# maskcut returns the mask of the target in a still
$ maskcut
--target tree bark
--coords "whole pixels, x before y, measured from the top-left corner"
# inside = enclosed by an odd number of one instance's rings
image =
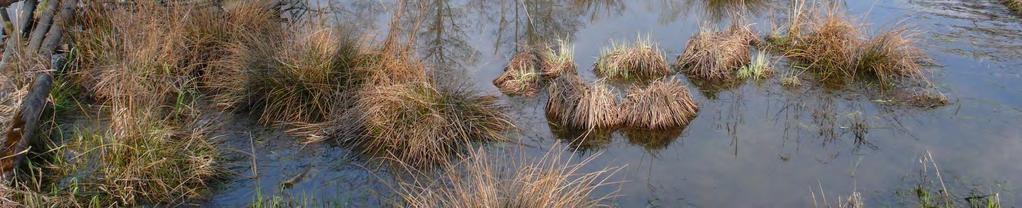
[[[12,125],[6,129],[6,133],[5,140],[0,148],[0,171],[5,179],[17,166],[21,162],[28,147],[28,141],[35,136],[34,134],[38,126],[42,112],[46,105],[48,95],[52,85],[52,77],[46,73],[41,73],[37,75],[28,95],[22,102],[20,108],[11,121]]]
[[[57,12],[59,3],[55,0],[51,0],[47,2],[46,9],[42,15],[36,23],[35,28],[31,32],[29,36],[28,51],[30,54],[35,53],[39,50],[44,37],[49,30],[53,21],[54,16]]]
[[[39,54],[45,57],[50,57],[55,52],[57,47],[61,43],[64,31],[64,27],[70,22],[73,17],[77,3],[77,0],[62,0],[61,2],[62,8],[57,16],[56,15],[50,28],[41,44]]]
[[[6,7],[16,2],[21,1],[19,0],[0,0],[0,7]]]

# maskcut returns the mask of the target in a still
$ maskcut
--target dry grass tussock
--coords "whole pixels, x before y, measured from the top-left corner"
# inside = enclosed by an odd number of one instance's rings
[[[584,167],[596,156],[590,156],[574,164],[569,155],[563,155],[565,150],[561,148],[553,148],[543,158],[536,160],[509,160],[492,157],[482,150],[475,151],[458,166],[452,166],[442,173],[442,179],[436,181],[402,184],[399,194],[407,207],[544,207],[557,208],[580,207],[609,207],[606,201],[613,198],[613,194],[596,195],[597,190],[617,183],[609,178],[621,168],[607,168],[591,172],[583,172]]]
[[[799,1],[794,4],[787,32],[782,38],[777,31],[771,39],[772,44],[783,51],[784,55],[818,75],[824,80],[841,81],[852,79],[867,78],[875,79],[880,83],[888,86],[903,82],[925,82],[921,63],[927,61],[927,57],[912,41],[913,33],[908,29],[901,27],[882,32],[872,37],[868,37],[859,29],[864,27],[853,23],[845,15],[833,8],[823,11],[805,5],[805,1]]]
[[[543,86],[548,81],[566,74],[576,74],[577,72],[573,57],[573,49],[568,41],[560,40],[556,48],[552,46],[537,48],[527,48],[516,54],[512,58],[502,74],[492,82],[505,94],[531,96],[536,94]]]
[[[544,65],[547,52],[537,49],[526,48],[515,54],[504,69],[504,73],[492,82],[503,92],[512,95],[522,95],[531,96],[536,94],[542,86],[544,78],[544,70],[541,69]]]
[[[546,111],[548,116],[555,119],[557,123],[571,128],[592,129],[604,129],[617,127],[621,122],[616,95],[612,92],[608,85],[602,80],[598,81],[591,85],[587,84],[578,75],[568,75],[554,80],[549,87],[549,98],[546,105]]]
[[[644,87],[632,87],[629,91],[622,105],[620,110],[623,122],[627,126],[632,128],[665,129],[681,127],[687,125],[690,120],[695,117],[698,111],[698,106],[692,98],[687,88],[677,80],[657,80]]]
[[[594,70],[598,76],[614,79],[642,79],[657,78],[665,76],[671,73],[670,68],[662,51],[657,45],[647,38],[644,39],[640,37],[633,44],[614,44],[609,48],[604,49],[596,62]]]
[[[707,26],[702,27],[698,34],[688,41],[688,45],[683,53],[678,59],[676,64],[691,77],[706,81],[729,81],[736,78],[736,72],[742,67],[750,64],[750,49],[753,42],[757,41],[757,38],[748,25],[733,24],[727,31],[715,31]]]
[[[77,19],[78,29],[69,31],[70,40],[75,47],[72,73],[66,81],[84,87],[105,108],[97,113],[97,122],[109,122],[81,128],[60,141],[47,155],[52,155],[39,169],[47,174],[29,177],[22,175],[18,180],[39,181],[31,186],[16,185],[23,206],[58,206],[51,203],[91,204],[95,206],[136,206],[140,204],[177,204],[197,197],[206,191],[206,183],[217,175],[217,147],[210,142],[210,126],[199,118],[198,105],[198,76],[222,55],[222,41],[229,39],[231,33],[227,26],[221,22],[225,13],[212,7],[178,6],[162,6],[152,2],[139,2],[128,5],[107,7],[102,4],[88,5]],[[56,198],[65,200],[36,200],[41,198]]]
[[[453,157],[457,155],[473,142],[508,141],[503,132],[513,128],[513,124],[498,103],[496,97],[476,95],[474,91],[443,89],[428,81],[411,81],[411,82],[382,85],[366,89],[360,94],[356,105],[351,111],[356,124],[360,126],[361,136],[353,142],[366,154],[393,158],[403,164],[417,168],[430,168],[436,165],[443,164]]]

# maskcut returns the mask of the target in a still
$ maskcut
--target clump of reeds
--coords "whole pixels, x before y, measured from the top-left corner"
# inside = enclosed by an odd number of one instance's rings
[[[873,78],[883,85],[890,86],[900,82],[910,82],[923,80],[921,63],[927,60],[926,56],[911,40],[912,36],[908,29],[897,28],[882,32],[873,37],[868,37],[858,30],[861,26],[852,23],[848,18],[832,8],[821,14],[814,8],[806,8],[805,1],[798,1],[793,8],[786,34],[782,37],[772,37],[771,41],[775,47],[781,50],[785,56],[825,80],[843,81],[865,78]]]
[[[252,110],[258,115],[261,123],[271,124],[315,123],[325,121],[328,116],[333,114],[334,104],[340,101],[348,100],[361,82],[361,74],[353,72],[353,62],[359,54],[359,46],[340,29],[323,27],[318,25],[294,28],[297,34],[283,34],[276,40],[264,40],[253,37],[231,45],[229,50],[230,54],[220,64],[218,75],[211,73],[207,80],[211,88],[218,89],[219,93],[216,99],[221,106],[230,108]]]
[[[445,169],[439,181],[402,184],[399,194],[407,207],[425,208],[440,207],[544,207],[555,208],[598,207],[611,206],[605,202],[612,198],[611,194],[595,195],[598,189],[615,184],[610,178],[620,168],[607,168],[591,172],[584,172],[583,168],[596,156],[590,156],[576,163],[572,163],[569,156],[564,156],[563,148],[552,148],[543,158],[536,160],[494,158],[481,150],[475,151],[459,165]]]
[[[557,48],[549,47],[545,50],[542,69],[543,75],[546,79],[554,79],[566,74],[574,75],[578,74],[574,60],[574,49],[570,42],[566,40],[558,40]]]
[[[657,45],[647,38],[639,38],[634,43],[628,44],[612,44],[612,46],[604,49],[596,62],[594,70],[598,76],[614,79],[640,79],[657,78],[668,75],[671,71],[667,63],[665,56],[662,51]]]
[[[549,98],[546,105],[546,111],[548,116],[556,119],[559,124],[572,128],[593,129],[613,128],[619,125],[621,121],[615,95],[603,80],[598,81],[590,85],[586,83],[578,75],[566,75],[554,80],[549,87]]]
[[[524,95],[529,96],[533,95],[539,91],[543,82],[544,77],[546,71],[542,69],[547,61],[545,60],[550,52],[543,51],[543,50],[527,48],[515,54],[504,69],[504,73],[494,80],[493,84],[497,86],[503,93],[514,95]]]
[[[741,67],[749,65],[750,61],[749,55],[751,45],[756,39],[755,35],[748,26],[734,24],[726,31],[713,31],[713,29],[705,27],[701,28],[700,32],[689,41],[688,45],[682,55],[678,58],[677,65],[691,77],[705,81],[729,81],[734,79],[736,73]]]
[[[675,128],[687,125],[690,120],[695,117],[699,106],[695,103],[686,87],[676,80],[656,80],[644,87],[631,87],[621,107],[621,119],[625,125],[634,128],[661,129]]]
[[[417,168],[429,168],[446,162],[473,142],[506,141],[505,131],[514,127],[494,96],[480,96],[469,90],[449,89],[439,88],[429,81],[409,81],[411,82],[381,85],[366,89],[359,96],[357,103],[351,112],[356,114],[355,119],[362,129],[361,137],[354,141],[368,155],[379,155],[392,157],[402,163]]]

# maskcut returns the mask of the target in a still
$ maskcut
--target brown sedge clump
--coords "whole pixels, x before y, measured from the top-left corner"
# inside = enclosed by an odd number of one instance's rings
[[[361,94],[352,112],[356,114],[355,119],[360,124],[363,131],[360,138],[354,142],[365,154],[389,156],[403,164],[417,168],[429,168],[446,162],[473,142],[508,141],[503,133],[514,127],[494,96],[479,96],[469,90],[455,90],[439,88],[429,81],[421,80],[377,86],[365,89]]]
[[[814,8],[807,9],[804,0],[794,3],[786,36],[770,38],[774,47],[783,51],[784,56],[804,66],[807,70],[815,72],[825,81],[840,81],[860,79],[864,77],[874,78],[883,86],[892,86],[900,83],[925,82],[921,63],[928,59],[922,51],[914,45],[911,34],[907,28],[897,28],[882,32],[873,37],[868,37],[858,30],[861,26],[853,24],[849,19],[834,8],[829,8],[823,16]]]
[[[544,156],[537,160],[506,160],[501,157],[491,157],[481,149],[475,151],[461,163],[444,169],[439,180],[401,184],[399,195],[407,207],[425,208],[438,207],[546,207],[553,208],[598,207],[611,206],[605,202],[612,198],[612,194],[602,195],[593,195],[598,189],[615,183],[609,178],[621,168],[606,168],[590,172],[582,172],[583,168],[589,164],[595,156],[589,156],[577,163],[572,163],[570,156],[563,155],[566,150],[554,147]]]
[[[590,85],[585,83],[581,78],[576,75],[565,75],[553,81],[549,88],[549,98],[546,105],[547,115],[556,119],[558,123],[572,128],[591,129],[603,129],[617,127],[620,123],[619,114],[616,97],[607,84],[602,81],[598,81]]]
[[[698,106],[692,98],[687,88],[676,80],[657,80],[644,87],[634,87],[630,88],[628,94],[625,98],[620,110],[623,122],[627,126],[634,128],[657,129],[665,129],[681,127],[687,125],[690,120],[695,117],[698,110]]]
[[[1018,15],[1022,15],[1022,0],[1000,0],[1001,3],[1005,5],[1008,9]]]
[[[504,69],[504,73],[494,80],[493,84],[497,86],[502,92],[511,95],[522,95],[531,96],[536,94],[540,89],[544,79],[545,71],[541,69],[547,61],[545,60],[547,52],[536,49],[526,48],[515,54]]]
[[[686,72],[688,76],[693,78],[711,82],[722,82],[736,79],[736,72],[742,67],[749,65],[751,60],[749,56],[751,44],[756,41],[756,37],[749,27],[744,25],[734,24],[726,31],[715,31],[707,26],[702,27],[699,33],[689,40],[688,44],[683,54],[679,56],[676,65]]]
[[[631,44],[612,44],[612,46],[604,49],[596,62],[594,69],[596,74],[601,77],[613,79],[642,79],[657,78],[665,76],[671,73],[664,54],[657,45],[647,38],[640,38]]]

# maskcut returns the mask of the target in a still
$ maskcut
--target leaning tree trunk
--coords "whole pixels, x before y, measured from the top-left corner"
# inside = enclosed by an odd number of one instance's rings
[[[32,14],[37,2],[33,0],[23,0],[22,8],[14,21],[20,23],[7,36],[7,40],[0,65],[0,72],[8,72],[14,53],[22,47],[26,47],[28,56],[38,56],[43,60],[50,60],[54,52],[61,41],[65,26],[72,18],[78,0],[61,0],[59,8],[57,0],[51,0],[46,10],[36,23],[32,23]],[[35,133],[39,125],[43,109],[47,106],[47,99],[53,83],[52,76],[45,70],[54,68],[48,64],[43,64],[41,69],[34,69],[28,71],[43,71],[36,75],[27,95],[12,118],[9,126],[5,127],[0,148],[0,179],[9,179],[14,170],[18,167],[29,149],[30,140],[35,137]],[[9,0],[0,0],[0,6],[5,6],[17,1]],[[31,31],[31,35],[27,32]]]

